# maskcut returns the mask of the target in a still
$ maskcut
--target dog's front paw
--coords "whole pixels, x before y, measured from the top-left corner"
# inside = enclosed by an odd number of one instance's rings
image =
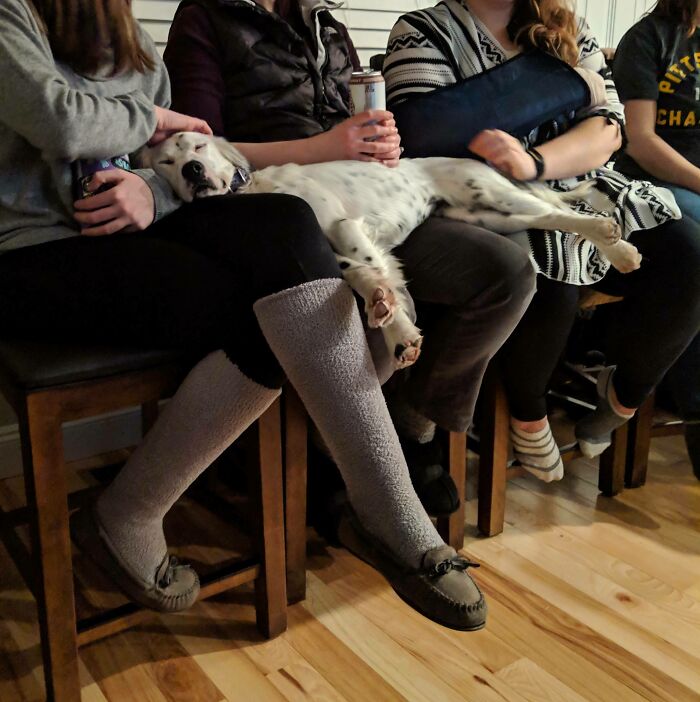
[[[630,273],[640,268],[642,260],[642,257],[636,247],[624,240],[619,240],[616,244],[602,249],[603,253],[609,260],[613,267],[622,273]]]
[[[596,218],[594,227],[596,236],[596,240],[599,245],[615,245],[622,239],[622,233],[620,225],[613,218],[605,217],[605,218]]]
[[[420,336],[412,340],[407,340],[406,342],[396,345],[394,352],[395,358],[395,365],[397,369],[402,369],[413,365],[419,358],[424,337]]]
[[[393,292],[390,288],[383,286],[375,289],[370,300],[366,301],[365,307],[368,318],[368,324],[370,328],[378,328],[383,327],[390,323],[393,319],[396,305],[396,298]]]

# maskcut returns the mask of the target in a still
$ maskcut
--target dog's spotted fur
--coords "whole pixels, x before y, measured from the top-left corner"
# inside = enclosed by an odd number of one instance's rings
[[[410,365],[419,357],[422,336],[408,314],[409,305],[399,262],[390,252],[404,241],[413,230],[434,212],[505,234],[531,229],[572,231],[594,243],[617,269],[627,272],[639,267],[641,258],[634,247],[621,239],[620,228],[612,218],[575,213],[566,203],[585,198],[591,187],[587,185],[571,193],[556,193],[544,186],[515,184],[485,164],[474,160],[439,158],[404,160],[394,170],[379,164],[350,161],[303,165],[272,166],[252,173],[246,159],[226,140],[183,132],[142,153],[142,162],[164,176],[184,201],[230,192],[232,181],[242,185],[238,193],[284,193],[299,196],[310,204],[334,249],[345,278],[364,299],[369,325],[383,328],[385,339],[399,367]],[[250,179],[244,183],[239,173],[250,173]],[[199,174],[193,178],[193,162]]]

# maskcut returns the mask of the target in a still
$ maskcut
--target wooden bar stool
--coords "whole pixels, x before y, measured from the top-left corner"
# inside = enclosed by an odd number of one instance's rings
[[[643,404],[629,423],[629,438],[625,474],[625,488],[635,488],[643,486],[646,481],[651,440],[656,437],[663,436],[683,435],[685,428],[683,420],[676,416],[657,412],[654,393]]]
[[[0,342],[0,390],[18,414],[22,445],[27,507],[5,512],[0,510],[0,535],[37,601],[47,698],[59,702],[75,702],[81,698],[78,674],[78,647],[128,628],[154,615],[131,603],[77,622],[68,520],[70,508],[80,496],[68,495],[62,436],[62,423],[141,405],[145,429],[156,419],[158,399],[172,395],[192,364],[175,353],[75,347],[19,342]],[[201,598],[209,597],[247,582],[255,581],[257,626],[265,636],[274,637],[286,629],[286,600],[281,421],[278,401],[258,421],[260,468],[252,491],[257,524],[255,539],[258,555],[241,563],[227,563],[202,581]],[[28,553],[14,528],[27,521],[30,525],[32,550]]]

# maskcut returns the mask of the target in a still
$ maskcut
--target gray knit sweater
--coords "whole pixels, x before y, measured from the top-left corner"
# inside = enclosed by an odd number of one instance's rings
[[[0,4],[0,253],[15,248],[78,235],[79,230],[72,216],[71,162],[78,159],[103,159],[136,152],[150,138],[155,129],[154,105],[166,107],[170,104],[170,88],[166,70],[151,41],[142,30],[142,41],[157,61],[156,70],[145,74],[131,73],[102,78],[81,76],[54,60],[48,41],[26,0],[3,0]],[[155,196],[157,220],[181,205],[166,182],[149,170],[136,170],[151,188]]]

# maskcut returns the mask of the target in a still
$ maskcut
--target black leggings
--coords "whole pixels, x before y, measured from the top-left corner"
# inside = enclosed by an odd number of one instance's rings
[[[222,348],[250,379],[271,388],[280,387],[285,376],[261,333],[252,306],[260,298],[313,280],[341,277],[335,257],[310,207],[303,200],[285,195],[246,195],[205,199],[183,207],[141,233],[91,238],[79,236],[0,254],[0,332],[3,337],[183,350],[200,356]]]
[[[624,296],[624,300],[611,306],[606,343],[609,362],[617,365],[614,384],[619,401],[626,407],[638,407],[653,390],[697,333],[700,326],[700,227],[690,219],[666,223],[653,229],[635,232],[629,239],[645,257],[639,271],[624,275],[612,269],[594,288],[605,293]],[[563,351],[578,308],[580,288],[538,276],[538,290],[528,310],[499,355],[512,416],[523,421],[533,421],[545,417],[547,385]],[[697,383],[700,379],[687,379]]]

